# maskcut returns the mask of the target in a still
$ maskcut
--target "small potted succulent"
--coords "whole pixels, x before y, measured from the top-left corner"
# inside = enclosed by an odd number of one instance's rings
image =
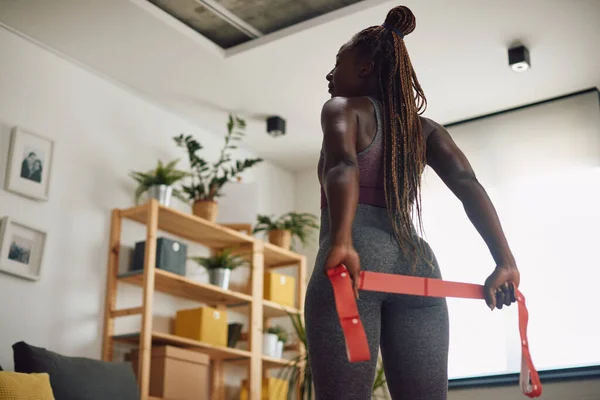
[[[289,212],[276,219],[270,216],[262,215],[257,215],[257,223],[253,230],[253,233],[266,232],[270,243],[286,249],[292,248],[292,240],[297,239],[304,245],[306,245],[310,237],[313,230],[319,228],[318,220],[315,215],[308,213]]]
[[[283,348],[287,340],[288,335],[286,331],[282,327],[278,326],[269,327],[263,335],[263,353],[270,357],[278,358],[282,358],[283,352]]]
[[[209,275],[209,283],[217,286],[228,291],[231,271],[239,267],[247,264],[246,260],[240,256],[233,253],[233,249],[227,248],[217,252],[213,256],[205,257],[190,257],[189,259],[195,262],[200,266],[206,269]]]
[[[135,194],[135,201],[138,205],[142,194],[147,193],[149,198],[157,199],[161,205],[169,206],[172,195],[184,200],[186,200],[179,191],[173,188],[173,185],[189,175],[187,172],[178,170],[175,167],[179,160],[172,161],[165,165],[159,160],[155,169],[145,172],[139,172],[133,171],[129,174],[138,184]]]
[[[283,356],[283,350],[288,340],[288,333],[284,329],[280,327],[275,327],[279,329],[277,333],[278,339],[276,354],[276,358],[282,358]]]
[[[191,181],[182,187],[183,191],[192,205],[193,214],[212,222],[216,221],[218,210],[216,199],[222,195],[222,188],[226,183],[239,180],[241,173],[264,160],[260,158],[254,158],[232,161],[230,151],[237,149],[235,142],[241,140],[245,134],[243,131],[247,125],[243,119],[230,115],[227,126],[227,133],[225,137],[225,142],[220,152],[220,156],[216,162],[210,163],[200,156],[199,152],[203,149],[202,145],[190,135],[180,135],[173,138],[177,146],[186,149],[191,167]]]

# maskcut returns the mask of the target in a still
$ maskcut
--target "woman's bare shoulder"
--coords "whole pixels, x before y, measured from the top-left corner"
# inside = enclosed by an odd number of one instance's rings
[[[438,131],[445,131],[445,129],[442,125],[431,119],[421,116],[419,118],[421,122],[423,134],[426,140],[435,132]]]

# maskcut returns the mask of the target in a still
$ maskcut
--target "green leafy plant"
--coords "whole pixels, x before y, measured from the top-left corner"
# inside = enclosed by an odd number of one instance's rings
[[[289,387],[287,396],[288,400],[292,400],[292,394],[297,389],[299,394],[298,400],[313,400],[312,373],[310,366],[310,356],[308,350],[306,332],[302,317],[298,314],[288,314],[294,328],[294,332],[298,338],[299,344],[303,345],[306,351],[297,356],[290,361],[290,365],[282,369],[278,376],[279,379],[286,379],[289,383]],[[379,392],[383,392],[384,398],[387,398],[387,384],[384,371],[383,364],[379,358],[374,384],[373,382],[373,393],[372,398],[377,399],[381,398]]]
[[[151,187],[161,185],[172,186],[190,174],[175,168],[179,160],[172,161],[165,165],[163,164],[161,160],[158,160],[156,168],[146,172],[138,172],[134,171],[130,172],[130,176],[139,184],[135,192],[135,198],[136,204],[139,204],[139,200],[143,194]],[[185,201],[185,198],[178,189],[173,188],[173,195]]]
[[[182,187],[183,191],[191,202],[206,200],[213,201],[218,197],[222,196],[222,189],[225,184],[238,178],[242,172],[263,161],[263,158],[254,158],[232,161],[230,151],[238,148],[235,142],[240,141],[245,135],[246,121],[240,118],[229,115],[227,126],[227,133],[225,137],[225,142],[220,152],[219,158],[215,163],[210,163],[200,156],[199,152],[203,149],[202,145],[190,135],[181,134],[173,138],[177,146],[186,149],[190,164],[192,178],[190,183]]]
[[[289,381],[289,387],[287,396],[288,400],[292,400],[292,394],[298,389],[298,400],[313,400],[312,375],[309,359],[309,352],[305,351],[291,360],[289,366],[283,368],[279,374],[278,378]],[[300,314],[292,314],[288,313],[292,323],[294,331],[299,343],[303,345],[307,350],[307,343],[306,332],[304,324]]]
[[[306,245],[314,229],[319,229],[318,217],[312,214],[308,213],[289,212],[275,219],[274,217],[260,214],[257,217],[257,223],[253,230],[253,233],[264,232],[270,232],[274,230],[287,230],[291,232],[292,238],[296,238],[298,240],[304,245]]]
[[[267,329],[267,333],[273,334],[277,335],[278,339],[278,341],[281,341],[284,345],[287,343],[288,339],[288,334],[286,330],[280,326],[273,326],[275,327],[270,327]]]
[[[190,257],[188,258],[207,270],[220,269],[226,269],[233,270],[248,263],[247,261],[239,255],[233,254],[233,248],[227,248],[222,250],[215,253],[215,255],[207,257]]]
[[[388,393],[387,383],[383,363],[381,357],[378,360],[377,368],[373,385],[373,389],[372,398],[373,400],[384,399],[389,399]]]

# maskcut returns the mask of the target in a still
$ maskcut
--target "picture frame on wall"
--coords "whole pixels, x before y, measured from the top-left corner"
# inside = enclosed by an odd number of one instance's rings
[[[40,280],[45,245],[47,234],[40,230],[14,220],[9,217],[4,217],[0,222],[0,272],[30,280]]]
[[[52,165],[54,145],[54,141],[23,129],[17,126],[12,129],[5,183],[5,189],[10,192],[29,198],[40,201],[47,201],[49,197],[50,181]]]

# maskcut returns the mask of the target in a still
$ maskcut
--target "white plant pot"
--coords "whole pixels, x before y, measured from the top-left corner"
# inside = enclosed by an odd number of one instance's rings
[[[148,197],[158,200],[159,204],[160,204],[169,208],[172,196],[172,187],[165,185],[156,185],[148,188]]]
[[[209,283],[217,286],[223,289],[228,290],[229,286],[231,271],[230,269],[218,268],[216,269],[212,269],[208,271],[209,275]]]
[[[282,341],[278,341],[277,344],[276,349],[276,353],[275,358],[282,358],[283,356],[283,349],[284,345]]]
[[[278,336],[275,334],[263,333],[263,354],[269,357],[277,357]]]

